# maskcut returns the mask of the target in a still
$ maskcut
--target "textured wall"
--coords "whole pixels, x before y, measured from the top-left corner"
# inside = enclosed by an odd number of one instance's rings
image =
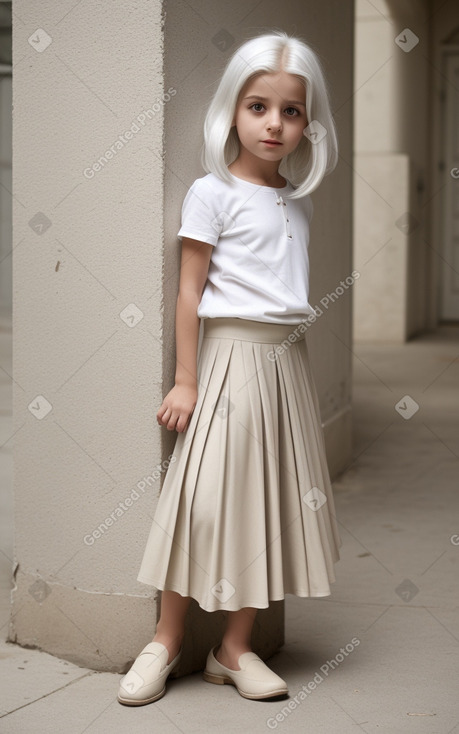
[[[162,460],[154,409],[162,395],[161,276],[163,265],[163,104],[142,125],[138,118],[163,96],[161,4],[148,2],[78,4],[17,0],[14,10],[14,256],[14,323],[15,537],[16,587],[10,636],[14,639],[98,668],[113,669],[126,657],[132,639],[116,632],[136,610],[131,635],[143,642],[147,620],[152,630],[154,607],[134,581],[145,539],[139,532],[139,518],[149,517],[161,483],[157,479],[135,500],[135,488]],[[102,534],[96,528],[108,518],[112,522]]]

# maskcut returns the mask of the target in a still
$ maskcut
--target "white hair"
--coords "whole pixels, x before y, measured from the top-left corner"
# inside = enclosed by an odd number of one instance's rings
[[[227,64],[207,112],[204,123],[204,141],[201,153],[201,162],[203,169],[230,183],[234,183],[226,167],[236,159],[239,153],[239,139],[235,125],[231,127],[239,94],[245,83],[251,78],[264,73],[277,73],[283,70],[300,78],[305,85],[307,126],[314,122],[309,131],[319,131],[317,142],[313,142],[305,135],[294,150],[281,160],[279,171],[296,187],[295,192],[285,197],[295,199],[305,196],[316,189],[324,177],[335,168],[338,158],[338,147],[336,131],[330,107],[327,85],[319,60],[314,51],[305,42],[282,31],[275,31],[247,40],[234,53]]]

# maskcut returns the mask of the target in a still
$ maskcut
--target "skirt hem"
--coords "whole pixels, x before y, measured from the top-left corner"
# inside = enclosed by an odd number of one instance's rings
[[[251,601],[242,603],[236,608],[233,607],[217,606],[210,608],[203,603],[189,592],[184,591],[180,588],[173,588],[173,585],[169,584],[167,589],[161,588],[151,581],[144,580],[144,578],[137,577],[137,580],[142,583],[151,586],[160,591],[169,590],[174,591],[184,597],[191,597],[198,603],[199,607],[205,611],[211,612],[216,611],[239,611],[241,608],[250,607],[261,609],[269,608],[269,602],[286,600],[284,596],[288,594],[302,598],[323,598],[331,596],[331,590],[312,594],[305,591],[293,591],[285,590],[283,596],[269,598],[268,603],[257,601]],[[336,583],[335,580],[330,580],[330,584]]]

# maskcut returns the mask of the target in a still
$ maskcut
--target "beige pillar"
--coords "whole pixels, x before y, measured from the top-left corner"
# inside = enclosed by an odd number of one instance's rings
[[[354,266],[361,274],[356,284],[353,328],[355,341],[382,341],[403,342],[428,328],[431,321],[431,304],[436,289],[429,265],[430,256],[429,231],[429,201],[433,196],[428,156],[429,115],[429,74],[430,34],[429,27],[431,11],[425,0],[408,0],[402,4],[395,0],[382,0],[378,4],[362,2],[356,4],[355,93]]]
[[[159,611],[159,592],[135,580],[176,434],[160,431],[155,414],[173,382],[175,363],[175,311],[180,259],[180,208],[188,186],[203,173],[198,160],[205,106],[229,55],[250,34],[274,27],[304,34],[324,56],[340,111],[342,155],[350,161],[352,3],[333,1],[325,12],[320,2],[285,2],[282,7],[259,5],[251,13],[244,2],[210,4],[205,14],[186,4],[145,0],[123,3],[76,4],[69,10],[50,0],[16,0],[14,29],[14,281],[15,578],[9,639],[95,669],[122,672],[153,635]],[[349,342],[350,302],[349,294],[311,328],[310,343],[321,400],[334,442],[328,444],[333,466],[347,458],[333,446],[348,446],[350,358],[340,339]],[[314,199],[316,207],[311,250],[313,303],[350,271],[350,168],[343,164]],[[185,649],[179,675],[202,667],[210,645],[220,637],[226,612],[206,613],[193,601],[188,617]],[[257,614],[253,643],[260,655],[267,656],[283,643],[283,601]]]

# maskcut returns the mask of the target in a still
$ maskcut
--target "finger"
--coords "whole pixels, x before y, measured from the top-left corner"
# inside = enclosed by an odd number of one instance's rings
[[[176,425],[179,417],[179,414],[178,414],[173,411],[167,423],[167,429],[170,430],[175,430]]]
[[[170,410],[170,408],[166,407],[164,411],[161,414],[161,408],[157,415],[160,425],[164,425],[170,417],[167,415]]]
[[[192,415],[185,413],[181,415],[178,422],[177,423],[177,428],[180,432],[184,432],[187,428],[190,421],[191,416]]]
[[[180,432],[184,432],[187,429],[191,418],[191,414],[190,413],[185,421],[182,419],[180,423]],[[179,425],[179,421],[177,424],[177,426]],[[178,428],[176,429],[179,430]]]

